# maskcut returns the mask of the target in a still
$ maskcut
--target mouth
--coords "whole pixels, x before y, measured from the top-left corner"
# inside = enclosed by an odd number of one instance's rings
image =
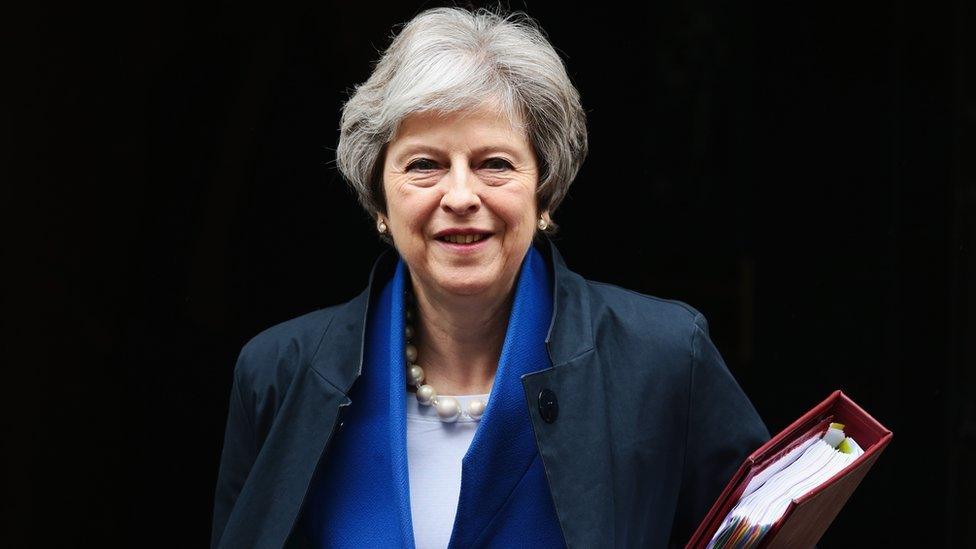
[[[436,238],[438,241],[454,245],[469,246],[483,241],[489,238],[492,234],[488,233],[477,233],[475,234],[450,234],[441,236]]]

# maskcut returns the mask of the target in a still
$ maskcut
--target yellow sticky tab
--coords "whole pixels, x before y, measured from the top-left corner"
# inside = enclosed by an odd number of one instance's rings
[[[843,430],[845,427],[845,425],[840,423],[830,423],[830,428],[838,429],[839,430]]]
[[[853,449],[849,443],[850,438],[845,436],[845,439],[838,445],[837,449],[841,452],[847,454],[851,454]]]

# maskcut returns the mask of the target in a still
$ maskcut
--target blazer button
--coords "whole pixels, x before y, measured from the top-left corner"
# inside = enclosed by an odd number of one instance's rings
[[[552,390],[544,389],[539,393],[538,400],[538,407],[540,415],[545,422],[549,423],[553,423],[556,419],[558,415],[558,402],[555,394]]]

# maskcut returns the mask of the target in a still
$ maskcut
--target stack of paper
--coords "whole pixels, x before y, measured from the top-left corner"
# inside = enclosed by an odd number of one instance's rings
[[[811,437],[788,452],[750,480],[739,501],[727,516],[708,545],[709,548],[748,548],[758,546],[767,532],[782,516],[791,502],[814,489],[844,469],[865,452],[852,438],[844,436],[844,425],[832,423],[825,433]]]

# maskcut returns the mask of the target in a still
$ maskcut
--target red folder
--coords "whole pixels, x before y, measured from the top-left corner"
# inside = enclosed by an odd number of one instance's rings
[[[685,548],[705,548],[729,513],[739,500],[750,480],[778,458],[816,434],[824,432],[832,421],[846,425],[843,431],[860,445],[864,453],[849,465],[822,484],[790,503],[783,515],[767,533],[758,546],[763,548],[812,547],[816,544],[891,439],[893,434],[841,391],[837,390],[750,455],[733,476],[688,543]]]

